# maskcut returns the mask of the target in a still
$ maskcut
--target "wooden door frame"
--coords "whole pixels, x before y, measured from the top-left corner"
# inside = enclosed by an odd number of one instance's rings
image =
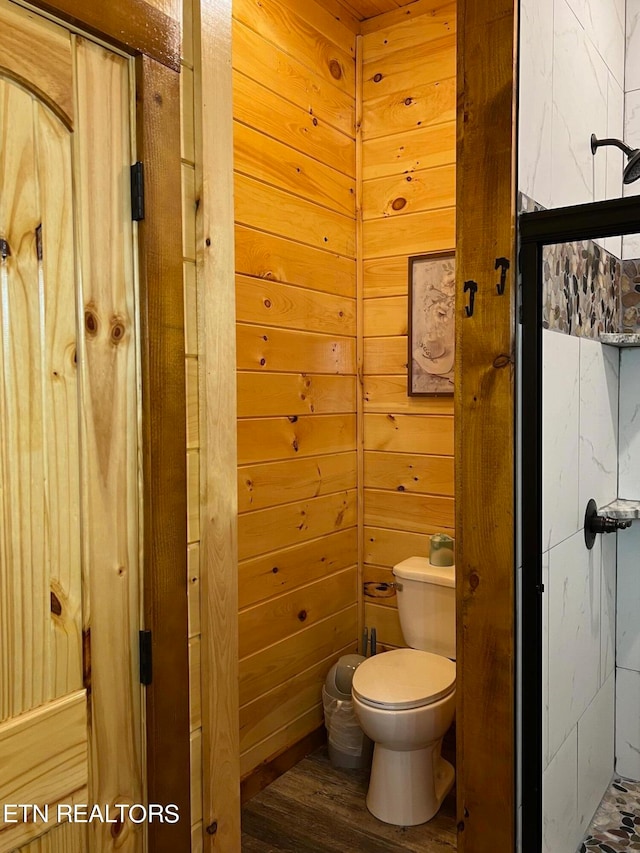
[[[200,472],[201,654],[203,677],[201,688],[202,721],[203,852],[236,853],[241,847],[238,658],[237,479],[237,425],[235,271],[232,76],[232,0],[200,0],[194,3],[196,180],[199,203],[196,217],[200,436],[201,456]]]
[[[512,853],[516,844],[516,778],[515,485],[515,307],[517,262],[515,241],[516,157],[516,102],[517,0],[458,0],[457,220],[455,446],[458,655],[457,756],[458,844],[459,853]],[[495,263],[504,257],[510,262],[503,295],[499,294],[500,271]],[[463,289],[470,280],[476,283],[473,315],[467,315],[471,291]]]
[[[181,5],[174,0],[175,19],[142,0],[30,0],[32,5],[119,48],[136,57],[136,122],[137,156],[145,168],[145,218],[139,224],[140,317],[142,374],[142,434],[144,577],[144,627],[152,631],[153,681],[146,689],[146,730],[147,802],[178,805],[181,821],[171,824],[149,823],[149,850],[153,853],[170,853],[191,848],[188,628],[187,607],[187,545],[186,428],[181,205],[180,99]]]

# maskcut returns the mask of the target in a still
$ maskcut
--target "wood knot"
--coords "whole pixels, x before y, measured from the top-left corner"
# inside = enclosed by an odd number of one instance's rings
[[[82,637],[83,657],[83,685],[89,695],[91,692],[91,628],[83,629]]]
[[[52,590],[50,593],[50,605],[51,613],[58,617],[62,616],[62,605],[59,599],[55,593]]]
[[[266,364],[266,360],[264,357],[260,359],[260,365],[263,366]]]
[[[85,328],[87,333],[90,337],[94,337],[98,331],[98,319],[95,313],[90,310],[85,310]]]
[[[413,101],[414,100],[410,97],[407,97],[406,99],[405,97],[404,104],[407,106],[411,105]]]
[[[405,490],[405,486],[401,484],[397,486],[397,491],[404,492]]]
[[[343,73],[342,68],[340,64],[336,59],[332,59],[329,64],[329,69],[332,77],[337,80],[341,79]]]
[[[279,572],[279,568],[276,566],[275,565],[272,569],[272,572],[273,574],[277,574]]]
[[[217,821],[213,821],[213,823],[208,826],[207,825],[206,831],[208,835],[214,835],[217,833],[218,827],[218,823]]]
[[[3,262],[7,259],[6,258],[11,256],[11,250],[9,244],[5,238],[0,238],[0,256]]]
[[[307,611],[303,609],[297,615],[298,620],[302,622],[304,622],[307,618]]]
[[[268,299],[264,299],[264,304],[266,308],[270,308],[272,304],[270,300],[267,298]]]
[[[383,78],[383,77],[382,73],[379,73],[379,72],[374,75],[373,80],[374,83],[379,83]]]
[[[111,826],[111,834],[114,839],[119,837],[124,827],[124,823],[122,819],[118,817],[115,821]]]
[[[494,359],[493,364],[494,368],[500,369],[505,367],[511,364],[511,357],[506,354],[500,354]]]
[[[399,198],[394,199],[391,205],[393,210],[398,211],[403,209],[406,205],[406,199],[402,197],[397,197]]]
[[[475,572],[471,572],[469,579],[469,583],[472,590],[474,591],[478,588],[480,581],[480,576]]]
[[[125,334],[125,328],[123,323],[119,321],[115,321],[112,325],[111,330],[111,339],[112,343],[116,345],[120,343],[123,339]]]

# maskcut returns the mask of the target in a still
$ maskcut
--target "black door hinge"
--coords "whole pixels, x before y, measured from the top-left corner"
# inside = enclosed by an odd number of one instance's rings
[[[140,676],[140,683],[146,686],[152,684],[152,632],[149,630],[139,630],[139,654]]]
[[[131,166],[131,191],[132,221],[140,221],[145,219],[144,176],[143,162],[139,161]]]

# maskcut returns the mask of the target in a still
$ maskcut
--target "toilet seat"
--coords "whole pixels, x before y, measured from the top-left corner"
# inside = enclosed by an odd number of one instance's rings
[[[454,662],[442,656],[415,649],[398,649],[377,655],[366,660],[355,670],[352,687],[353,695],[364,704],[384,709],[395,710],[405,710],[418,708],[432,704],[452,693],[455,688],[456,667]]]

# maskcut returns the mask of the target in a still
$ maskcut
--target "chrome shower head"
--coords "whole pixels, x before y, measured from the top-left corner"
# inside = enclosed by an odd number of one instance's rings
[[[623,184],[629,184],[640,178],[640,149],[633,149],[620,140],[612,138],[598,140],[594,133],[591,136],[591,150],[594,156],[598,147],[611,145],[617,147],[626,154],[628,161],[624,169],[623,176]]]

